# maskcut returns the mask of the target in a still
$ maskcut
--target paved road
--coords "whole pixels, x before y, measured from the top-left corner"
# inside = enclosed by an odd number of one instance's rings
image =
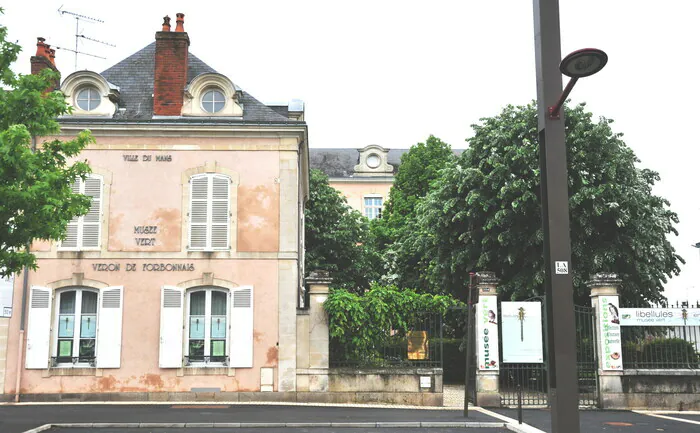
[[[700,424],[694,424],[683,422],[676,418],[700,422],[700,415],[676,414],[663,414],[664,417],[669,417],[675,419],[662,418],[626,411],[581,410],[580,415],[581,433],[596,433],[600,432],[611,433],[623,432],[628,433],[656,433],[660,432],[681,433],[700,433]],[[551,432],[551,415],[549,409],[526,409],[524,413],[524,422],[546,432]],[[497,409],[493,411],[517,419],[517,411],[513,409]]]
[[[473,410],[468,420],[463,417],[461,410],[436,410],[353,407],[338,407],[263,405],[189,405],[185,404],[173,405],[84,405],[23,405],[19,406],[7,405],[0,406],[0,433],[20,433],[32,428],[49,423],[108,423],[112,422],[173,423],[191,423],[274,422],[278,423],[321,422],[392,422],[429,421],[446,422],[453,421],[494,422],[498,420]],[[146,433],[141,428],[140,433]]]

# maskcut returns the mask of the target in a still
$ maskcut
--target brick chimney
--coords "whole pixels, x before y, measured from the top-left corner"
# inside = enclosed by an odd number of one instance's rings
[[[44,69],[49,68],[57,72],[59,72],[55,64],[55,50],[50,48],[50,45],[46,44],[44,37],[37,37],[37,50],[35,55],[30,58],[31,72],[34,76],[38,74]],[[52,91],[59,87],[60,78],[47,90],[48,91]]]
[[[183,104],[184,90],[187,83],[188,63],[188,48],[190,43],[188,35],[184,30],[184,14],[178,12],[176,21],[177,25],[174,32],[170,32],[170,18],[166,15],[161,31],[156,32],[155,68],[154,73],[154,102],[153,107],[154,115],[165,116],[180,116]]]

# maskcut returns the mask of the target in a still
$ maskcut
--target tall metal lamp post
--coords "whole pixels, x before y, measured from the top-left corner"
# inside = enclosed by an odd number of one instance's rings
[[[547,321],[549,400],[551,407],[552,433],[579,433],[578,390],[575,317],[574,313],[572,276],[570,267],[571,257],[567,169],[564,116],[560,111],[566,98],[578,79],[594,74],[605,66],[608,57],[604,52],[594,49],[579,50],[569,55],[561,61],[559,10],[558,0],[534,0],[534,12],[538,102],[538,118],[542,215],[544,238],[545,282]],[[572,77],[563,93],[561,73]]]

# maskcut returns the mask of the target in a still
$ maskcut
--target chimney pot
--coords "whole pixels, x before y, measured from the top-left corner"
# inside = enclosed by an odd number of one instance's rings
[[[50,53],[49,58],[52,64],[55,66],[55,49],[50,49],[49,51]]]
[[[44,56],[45,50],[44,45],[45,47],[45,38],[41,37],[37,37],[37,48],[35,56]]]
[[[50,58],[50,54],[51,50],[50,47],[52,47],[48,44],[44,44],[44,54],[43,52],[42,56],[48,59]]]
[[[182,13],[177,13],[176,16],[176,27],[175,31],[178,32],[184,32],[184,14]]]
[[[171,28],[171,27],[170,23],[171,19],[170,17],[166,15],[163,19],[164,21],[162,27],[162,31],[167,32],[169,32]]]

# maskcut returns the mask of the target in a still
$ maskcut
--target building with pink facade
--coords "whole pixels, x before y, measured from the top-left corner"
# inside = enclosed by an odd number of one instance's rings
[[[308,147],[303,105],[266,106],[189,52],[189,36],[184,30],[184,14],[178,14],[174,31],[167,17],[154,42],[103,72],[79,71],[64,78],[59,86],[73,112],[61,119],[61,137],[71,137],[88,128],[97,140],[81,154],[93,170],[88,179],[75,181],[73,189],[93,198],[89,213],[70,222],[64,242],[35,242],[38,270],[15,276],[10,317],[0,319],[0,399],[49,400],[79,398],[177,399],[177,393],[297,392],[297,309],[303,285],[303,205],[308,196]],[[54,68],[50,50],[40,40],[31,66],[34,73],[46,67]]]

